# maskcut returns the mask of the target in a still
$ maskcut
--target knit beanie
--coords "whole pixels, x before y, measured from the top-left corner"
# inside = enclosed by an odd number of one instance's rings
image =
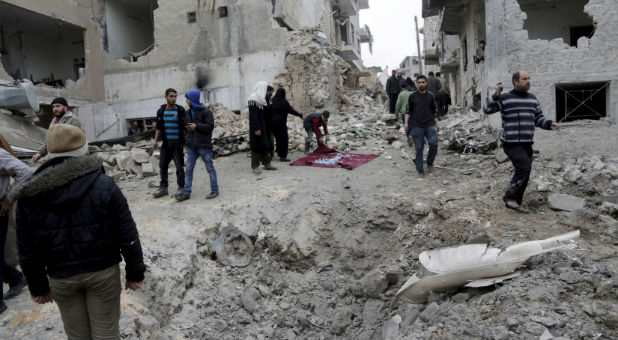
[[[88,150],[88,145],[86,139],[86,137],[80,128],[69,124],[55,124],[49,128],[46,139],[48,153],[51,158],[60,157],[78,157],[87,154]]]
[[[58,97],[52,100],[51,105],[58,103],[68,107],[69,106],[67,100],[65,98],[61,97]]]

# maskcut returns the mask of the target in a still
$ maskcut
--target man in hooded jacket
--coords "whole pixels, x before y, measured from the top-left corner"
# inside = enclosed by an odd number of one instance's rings
[[[124,258],[126,275],[125,288],[138,289],[144,279],[145,268],[138,232],[125,197],[112,178],[104,174],[101,159],[96,156],[86,156],[88,149],[85,136],[79,128],[68,124],[58,124],[50,127],[46,139],[47,148],[50,159],[43,164],[24,183],[13,188],[9,194],[9,200],[17,203],[17,215],[16,226],[20,266],[25,276],[33,300],[40,304],[55,301],[58,305],[68,339],[119,339],[120,298],[121,290],[119,262]]]
[[[214,129],[214,117],[213,112],[200,103],[200,90],[194,89],[189,91],[185,94],[186,100],[189,107],[185,115],[185,122],[186,126],[185,141],[187,153],[187,159],[184,192],[175,196],[177,201],[183,201],[190,198],[192,190],[193,172],[198,158],[202,159],[209,175],[211,191],[205,199],[213,199],[219,195],[219,190],[217,181],[217,177],[212,158],[212,133]]]

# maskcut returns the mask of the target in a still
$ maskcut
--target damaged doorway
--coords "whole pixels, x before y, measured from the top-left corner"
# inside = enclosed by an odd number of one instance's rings
[[[556,117],[558,122],[567,122],[584,119],[598,120],[607,116],[607,95],[609,86],[609,82],[588,82],[584,83],[555,84],[556,98]]]
[[[132,62],[145,55],[154,47],[154,21],[153,12],[158,6],[157,0],[106,0],[105,5],[106,33],[107,38],[105,48],[110,58],[115,59],[122,58]]]
[[[29,79],[35,84],[43,83],[50,86],[63,87],[68,79],[74,81],[80,77],[80,70],[84,69],[86,65],[84,43],[84,35],[85,29],[60,20],[5,3],[0,1],[0,47],[1,61],[5,71],[15,79]]]
[[[558,38],[562,38],[565,43],[577,47],[577,40],[582,37],[590,38],[594,33],[594,25],[593,20],[584,10],[588,0],[547,0],[543,1],[531,0],[517,0],[522,11],[526,13],[526,18],[523,28],[528,31],[528,35],[529,39],[537,39],[552,40]]]

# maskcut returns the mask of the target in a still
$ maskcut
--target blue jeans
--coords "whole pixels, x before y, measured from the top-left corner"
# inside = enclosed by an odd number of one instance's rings
[[[209,174],[210,180],[211,192],[219,192],[217,181],[216,173],[212,159],[212,150],[203,148],[201,149],[194,149],[187,146],[187,160],[184,190],[184,194],[190,197],[193,177],[193,172],[198,158],[201,158],[203,161]]]
[[[432,166],[437,153],[438,145],[438,139],[437,130],[433,125],[425,128],[419,127],[412,127],[412,135],[415,149],[416,153],[415,165],[418,172],[423,172],[423,153],[425,141],[426,138],[429,145],[429,149],[427,157],[427,165]]]

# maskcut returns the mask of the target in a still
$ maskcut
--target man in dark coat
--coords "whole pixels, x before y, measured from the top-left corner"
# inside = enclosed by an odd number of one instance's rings
[[[289,141],[287,125],[287,117],[289,113],[302,119],[303,119],[303,115],[292,108],[286,98],[286,94],[284,88],[278,88],[270,106],[270,118],[269,116],[270,125],[276,141],[276,152],[279,157],[279,160],[283,162],[291,162],[287,159],[288,151],[288,145]]]
[[[399,84],[399,80],[396,76],[396,70],[392,70],[392,76],[387,80],[386,87],[386,92],[389,98],[389,113],[395,113],[395,107],[398,96],[401,90]]]
[[[162,140],[159,163],[160,171],[160,185],[157,191],[152,195],[156,198],[164,196],[168,194],[168,169],[170,163],[173,159],[176,170],[176,177],[178,188],[175,195],[183,194],[185,182],[184,161],[184,154],[183,150],[184,146],[185,112],[183,107],[176,104],[177,96],[176,90],[170,88],[165,91],[166,103],[159,108],[156,115],[156,130],[154,140],[154,149],[158,148],[158,140]]]
[[[253,91],[249,97],[248,101],[249,115],[249,128],[251,156],[251,165],[252,171],[256,174],[261,174],[259,167],[261,162],[264,166],[264,170],[277,170],[271,164],[272,152],[273,148],[272,141],[268,127],[267,113],[268,107],[266,100],[267,83],[263,81],[259,81],[255,86]]]
[[[200,103],[200,91],[196,89],[188,91],[185,95],[189,108],[186,112],[185,119],[186,126],[185,141],[187,152],[187,165],[185,181],[184,192],[175,196],[177,201],[183,201],[190,198],[192,190],[193,172],[198,158],[202,159],[209,175],[211,192],[205,199],[211,199],[219,196],[219,190],[217,181],[217,177],[212,158],[212,133],[214,129],[214,117],[213,112]]]
[[[85,156],[88,150],[85,136],[79,128],[68,124],[60,124],[50,127],[46,139],[50,160],[41,165],[27,181],[10,192],[10,201],[17,201],[17,236],[20,265],[26,278],[32,299],[39,304],[56,301],[69,339],[119,339],[120,296],[121,288],[119,262],[124,258],[126,265],[126,288],[137,289],[142,285],[146,268],[143,262],[142,250],[137,229],[125,198],[113,179],[103,173],[101,160],[95,156]]]

